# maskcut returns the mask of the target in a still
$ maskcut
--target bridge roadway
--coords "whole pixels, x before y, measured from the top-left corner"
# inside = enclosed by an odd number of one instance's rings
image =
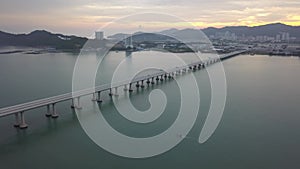
[[[22,129],[27,128],[27,124],[25,123],[24,112],[33,109],[45,106],[47,106],[47,111],[46,116],[49,117],[57,118],[58,116],[55,109],[55,105],[56,103],[68,100],[72,100],[72,108],[76,108],[80,109],[80,97],[88,95],[93,95],[93,100],[95,101],[102,102],[100,96],[101,92],[109,90],[109,95],[113,95],[112,90],[114,88],[116,93],[118,87],[125,86],[123,90],[127,90],[132,93],[132,84],[136,83],[136,87],[144,87],[144,81],[149,84],[150,83],[154,84],[154,80],[163,80],[163,76],[171,78],[179,72],[186,71],[192,69],[194,70],[203,68],[208,65],[233,57],[246,52],[246,50],[242,50],[222,55],[218,58],[211,58],[207,60],[193,63],[180,67],[173,68],[169,70],[164,71],[162,70],[156,73],[150,75],[137,77],[132,80],[128,80],[111,84],[107,84],[87,89],[55,96],[24,103],[7,107],[1,108],[0,111],[0,118],[11,115],[15,115],[15,119],[16,121],[14,126]],[[76,99],[78,101],[75,103]]]

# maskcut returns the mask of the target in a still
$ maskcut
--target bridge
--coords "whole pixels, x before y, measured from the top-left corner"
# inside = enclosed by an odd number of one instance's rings
[[[156,73],[144,76],[137,77],[132,80],[127,80],[119,82],[112,84],[107,84],[87,89],[46,98],[20,104],[2,108],[0,110],[0,118],[11,115],[15,115],[15,122],[14,126],[23,129],[27,128],[28,126],[25,121],[25,115],[24,115],[26,111],[41,107],[46,107],[47,111],[45,115],[47,117],[58,118],[59,116],[57,113],[55,105],[60,102],[70,100],[72,100],[71,108],[81,109],[80,102],[80,97],[90,95],[92,95],[92,101],[102,102],[101,97],[101,93],[105,91],[109,91],[109,96],[117,95],[118,87],[124,87],[124,91],[133,92],[132,85],[136,84],[136,88],[144,88],[146,82],[149,86],[151,84],[155,84],[155,81],[162,81],[167,78],[171,79],[182,72],[187,72],[191,70],[199,70],[204,68],[209,65],[241,54],[247,52],[247,50],[238,51],[226,54],[220,55],[219,58],[211,58],[205,61],[201,61],[185,65],[185,66],[173,68],[165,71],[161,70]]]

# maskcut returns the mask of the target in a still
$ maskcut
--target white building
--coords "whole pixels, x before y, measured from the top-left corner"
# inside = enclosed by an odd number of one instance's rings
[[[95,32],[95,39],[98,40],[103,40],[104,38],[104,32],[100,31],[96,31],[98,32]]]

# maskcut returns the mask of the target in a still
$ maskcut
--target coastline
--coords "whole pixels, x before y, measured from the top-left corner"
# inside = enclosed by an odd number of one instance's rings
[[[14,54],[19,53],[35,55],[49,53],[80,53],[82,49],[64,49],[44,48],[33,48],[23,47],[13,46],[9,46],[7,47],[0,47],[0,55],[9,54]],[[300,59],[300,55],[292,55],[278,54],[274,54],[258,52],[251,51],[246,54],[253,55],[261,55],[273,57],[299,57]],[[159,51],[163,52],[178,53],[190,53],[195,51],[189,50],[179,50],[181,49],[175,50],[171,50],[167,49],[163,50],[158,48],[152,48],[148,49],[131,51],[132,52],[137,52],[147,50]],[[109,51],[127,51],[125,50],[113,50],[113,49]],[[90,50],[96,52],[98,51],[96,50]],[[225,53],[217,53],[220,54],[227,54]]]

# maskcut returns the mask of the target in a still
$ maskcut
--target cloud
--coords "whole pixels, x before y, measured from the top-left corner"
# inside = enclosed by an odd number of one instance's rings
[[[36,28],[51,29],[60,32],[80,33],[82,35],[90,34],[89,31],[100,27],[118,18],[138,13],[149,12],[155,12],[164,13],[180,17],[198,27],[204,27],[215,26],[219,27],[233,25],[256,25],[274,22],[281,22],[296,25],[300,25],[300,14],[299,10],[300,4],[299,0],[232,0],[191,0],[187,1],[183,0],[113,0],[106,1],[102,0],[29,0],[24,1],[14,0],[2,0],[0,8],[0,29],[8,30],[19,32],[29,31]],[[151,22],[146,18],[141,18],[141,24],[155,26],[159,29],[163,29],[164,26],[170,26],[173,25],[169,23],[163,24],[160,22]],[[188,24],[178,23],[176,25],[183,27]]]

